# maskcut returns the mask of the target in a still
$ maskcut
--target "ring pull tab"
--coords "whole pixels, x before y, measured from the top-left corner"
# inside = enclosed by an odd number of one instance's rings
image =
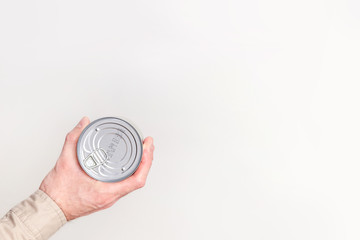
[[[93,169],[99,167],[99,166],[104,164],[106,159],[108,159],[108,156],[106,152],[101,148],[97,149],[96,149],[86,157],[83,161],[85,167],[89,169]]]

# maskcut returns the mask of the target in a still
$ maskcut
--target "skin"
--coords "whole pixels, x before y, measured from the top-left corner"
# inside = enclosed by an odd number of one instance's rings
[[[109,183],[98,181],[90,177],[83,171],[78,162],[76,151],[76,145],[82,130],[91,122],[87,117],[83,117],[76,127],[72,131],[67,134],[62,151],[53,169],[49,172],[40,185],[39,189],[43,191],[57,203],[64,213],[68,221],[78,218],[109,207],[122,197],[135,190],[144,187],[153,159],[154,146],[152,137],[145,138],[143,142],[143,154],[141,162],[138,168],[134,174],[128,178],[122,181],[113,183]]]

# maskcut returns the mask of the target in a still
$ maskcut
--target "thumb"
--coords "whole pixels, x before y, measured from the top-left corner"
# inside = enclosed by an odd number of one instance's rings
[[[69,132],[66,136],[64,145],[61,153],[64,157],[66,156],[70,157],[74,157],[76,156],[76,152],[77,142],[81,133],[83,130],[90,122],[89,118],[85,116],[80,121],[73,129],[73,130]]]

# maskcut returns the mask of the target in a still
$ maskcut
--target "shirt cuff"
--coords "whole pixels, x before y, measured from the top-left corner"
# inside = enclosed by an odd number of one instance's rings
[[[24,200],[10,210],[22,221],[25,226],[32,234],[37,240],[43,240],[47,239],[52,235],[67,222],[66,218],[64,214],[60,208],[46,193],[39,189],[28,198]]]

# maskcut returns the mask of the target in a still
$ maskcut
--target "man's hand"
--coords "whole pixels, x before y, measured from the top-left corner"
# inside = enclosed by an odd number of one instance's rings
[[[39,189],[43,191],[53,199],[57,203],[64,213],[68,221],[112,206],[118,199],[131,192],[144,186],[152,163],[154,147],[152,137],[147,137],[143,143],[143,154],[141,162],[138,168],[134,174],[128,178],[122,181],[114,183],[109,183],[98,181],[92,178],[85,173],[80,166],[77,159],[76,147],[78,139],[82,131],[90,122],[87,117],[83,117],[76,127],[72,131],[67,134],[63,148],[54,168],[48,174],[41,183]]]

